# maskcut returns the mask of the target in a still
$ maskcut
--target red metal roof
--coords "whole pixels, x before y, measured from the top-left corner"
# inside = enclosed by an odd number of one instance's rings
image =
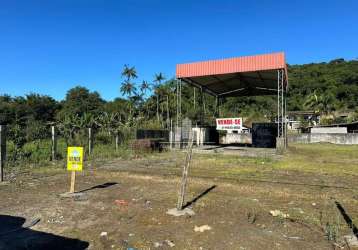
[[[287,73],[285,55],[282,51],[277,53],[259,55],[239,57],[219,60],[214,60],[182,64],[178,64],[176,67],[176,78],[182,78],[203,76],[214,75],[220,75],[234,73],[247,72],[262,71],[280,69],[285,69],[286,75]]]

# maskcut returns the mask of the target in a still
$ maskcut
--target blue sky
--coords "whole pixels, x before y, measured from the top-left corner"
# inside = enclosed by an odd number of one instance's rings
[[[139,75],[138,83],[143,79],[151,81],[155,72],[162,72],[169,78],[175,75],[175,64],[194,61],[257,54],[280,51],[285,51],[288,63],[293,64],[327,61],[337,58],[354,59],[358,58],[358,0],[273,1],[223,0],[218,1],[164,0],[112,0],[67,0],[35,1],[0,0],[0,94],[23,95],[32,92],[49,95],[57,99],[63,99],[68,89],[79,84],[99,92],[103,98],[110,100],[121,95],[119,89],[121,81],[120,73],[124,64],[135,65]]]

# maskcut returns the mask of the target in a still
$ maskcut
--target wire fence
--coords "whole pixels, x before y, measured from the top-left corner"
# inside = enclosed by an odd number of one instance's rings
[[[49,126],[48,129],[50,132],[42,134],[39,138],[31,138],[31,140],[17,137],[7,132],[2,132],[2,143],[5,144],[1,147],[6,149],[2,155],[6,157],[6,163],[8,166],[17,165],[20,163],[44,163],[52,161],[65,161],[67,154],[67,147],[72,146],[80,146],[84,148],[85,160],[90,160],[95,158],[100,159],[105,159],[125,156],[132,154],[132,143],[136,136],[136,128],[130,128],[117,133],[113,133],[89,128],[77,129],[76,132],[69,136],[64,134],[54,126]],[[4,126],[2,126],[4,131],[5,131]]]
[[[109,130],[90,128],[67,127],[65,130],[59,126],[51,125],[43,125],[35,131],[30,131],[26,128],[20,128],[1,125],[2,131],[2,150],[6,149],[2,156],[2,162],[6,161],[7,165],[16,165],[20,163],[46,163],[50,161],[58,161],[65,160],[67,155],[67,147],[72,146],[80,146],[84,148],[84,160],[101,159],[106,159],[118,157],[129,157],[134,154],[146,153],[154,151],[161,151],[169,148],[184,147],[187,143],[189,130],[191,133],[191,123],[185,126],[172,128],[172,130],[164,129],[142,129],[134,127],[126,127],[121,129]]]

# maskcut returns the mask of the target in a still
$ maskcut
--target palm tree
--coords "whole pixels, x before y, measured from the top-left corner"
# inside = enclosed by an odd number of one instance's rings
[[[140,90],[143,96],[145,94],[147,90],[150,90],[150,85],[147,81],[143,80],[141,86],[140,85]]]
[[[327,91],[321,95],[320,100],[320,107],[323,113],[327,115],[332,112],[332,110],[335,105],[336,99],[332,92]]]
[[[134,84],[132,82],[125,80],[122,84],[120,88],[120,92],[121,91],[123,95],[127,95],[129,97],[136,92],[136,88]]]
[[[154,80],[155,84],[156,82],[155,88],[157,103],[157,109],[156,114],[157,112],[157,117],[158,123],[160,119],[159,118],[159,96],[158,89],[162,81],[166,79],[165,78],[164,76],[161,72],[156,74],[155,73]]]
[[[120,90],[121,91],[123,95],[127,95],[127,97],[130,97],[134,95],[132,94],[136,95],[136,88],[135,83],[132,82],[133,79],[137,78],[137,73],[135,67],[129,67],[128,65],[124,65],[124,67],[121,74],[125,79],[122,83]],[[132,110],[131,103],[130,106],[130,116],[132,112]]]
[[[314,91],[314,92],[307,96],[305,102],[304,101],[304,106],[307,108],[311,108],[315,111],[314,112],[318,113],[320,112],[319,107],[319,97],[316,93],[316,91]]]
[[[304,106],[305,106],[309,108],[313,108],[316,113],[320,113],[321,112],[327,115],[331,112],[336,100],[333,94],[332,93],[327,91],[319,95],[315,91],[307,97],[305,103],[304,101]]]
[[[131,79],[135,79],[139,76],[137,76],[137,72],[134,66],[132,67],[130,67],[126,64],[125,64],[121,74],[123,78],[124,77],[129,81]]]
[[[143,98],[144,96],[143,100],[145,100],[145,95],[148,90],[150,90],[150,88],[151,88],[149,83],[147,81],[143,80],[141,85],[140,87],[141,95]],[[145,101],[144,104],[145,107],[144,107],[146,111],[147,114],[148,112],[148,105]]]
[[[130,96],[136,92],[136,88],[134,82],[133,84],[132,80],[137,78],[138,77],[137,74],[135,67],[129,67],[128,65],[124,65],[124,67],[121,74],[125,79],[122,83],[121,90],[122,94],[129,96]]]

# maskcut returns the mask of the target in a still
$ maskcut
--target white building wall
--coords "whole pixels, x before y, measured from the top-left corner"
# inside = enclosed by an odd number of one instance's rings
[[[346,134],[347,132],[347,127],[314,127],[310,129],[312,134],[318,133],[323,134]]]

